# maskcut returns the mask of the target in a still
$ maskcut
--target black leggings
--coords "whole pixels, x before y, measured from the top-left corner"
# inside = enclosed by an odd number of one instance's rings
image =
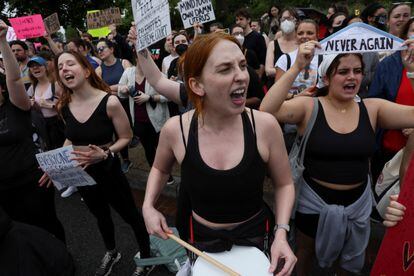
[[[321,197],[326,204],[333,205],[341,205],[345,207],[350,205],[356,201],[361,197],[365,190],[367,182],[353,189],[349,190],[335,190],[327,188],[319,184],[313,180],[309,177],[305,176],[305,181],[313,191]],[[297,211],[295,214],[295,224],[298,229],[303,233],[308,236],[314,239],[316,238],[317,228],[318,228],[319,214],[307,214],[301,213]]]
[[[96,217],[98,226],[107,250],[111,250],[115,249],[115,241],[114,226],[110,212],[111,205],[118,213],[132,228],[140,248],[142,258],[150,257],[149,235],[148,235],[142,215],[138,211],[135,205],[128,182],[121,170],[119,158],[115,157],[93,165],[85,170],[95,179],[97,185],[78,187],[79,192],[90,211]]]
[[[32,182],[23,186],[12,190],[2,191],[0,193],[0,205],[9,216],[14,220],[39,227],[44,229],[60,240],[65,243],[65,235],[63,227],[57,217],[55,207],[54,188],[39,187],[38,184],[41,174],[37,173],[32,176]]]
[[[138,136],[142,145],[144,148],[146,158],[149,165],[152,166],[154,161],[159,139],[159,133],[157,133],[151,123],[152,122],[143,123],[139,122],[135,122],[133,130],[134,130],[134,135]]]

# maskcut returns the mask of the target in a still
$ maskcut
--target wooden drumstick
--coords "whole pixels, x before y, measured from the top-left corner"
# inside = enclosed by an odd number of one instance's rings
[[[167,236],[175,241],[182,246],[186,248],[197,255],[197,256],[201,257],[211,264],[212,264],[219,268],[228,274],[234,276],[241,276],[241,275],[230,268],[221,263],[215,259],[206,254],[193,246],[179,238],[173,234],[166,233]]]

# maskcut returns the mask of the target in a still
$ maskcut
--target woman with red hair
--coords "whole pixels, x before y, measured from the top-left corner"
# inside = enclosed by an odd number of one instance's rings
[[[271,264],[269,271],[273,273],[280,258],[285,261],[280,275],[287,275],[292,272],[296,259],[286,240],[290,215],[294,200],[294,187],[281,131],[275,119],[268,114],[254,110],[245,108],[246,97],[249,77],[245,58],[236,39],[224,33],[214,33],[198,37],[187,50],[182,68],[187,94],[195,109],[167,121],[162,130],[155,160],[148,179],[145,199],[143,205],[143,213],[148,232],[163,238],[167,238],[166,233],[171,233],[164,216],[155,208],[155,204],[176,160],[181,166],[181,190],[186,191],[191,209],[188,219],[192,220],[190,241],[202,250],[209,252],[217,252],[229,250],[233,244],[254,246],[266,252],[266,222],[271,221],[270,213],[263,203],[263,182],[267,171],[275,186],[275,208],[276,218],[275,237],[270,249],[271,255]],[[179,86],[174,86],[164,77],[160,76],[156,84],[162,88],[171,87],[177,100]],[[139,61],[142,67],[148,66],[150,56],[147,50],[139,52]]]

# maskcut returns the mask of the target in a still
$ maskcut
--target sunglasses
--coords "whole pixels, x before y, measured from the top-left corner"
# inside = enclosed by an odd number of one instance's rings
[[[98,48],[97,47],[97,52],[102,52],[107,48],[109,47],[105,46],[102,46]]]

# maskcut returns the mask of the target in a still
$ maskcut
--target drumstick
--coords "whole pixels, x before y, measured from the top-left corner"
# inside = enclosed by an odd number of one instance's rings
[[[173,234],[166,233],[167,236],[175,241],[182,246],[186,248],[200,257],[201,257],[211,264],[212,264],[219,268],[228,274],[234,276],[241,276],[241,275],[230,268],[221,263],[220,262],[201,251],[189,244]]]

